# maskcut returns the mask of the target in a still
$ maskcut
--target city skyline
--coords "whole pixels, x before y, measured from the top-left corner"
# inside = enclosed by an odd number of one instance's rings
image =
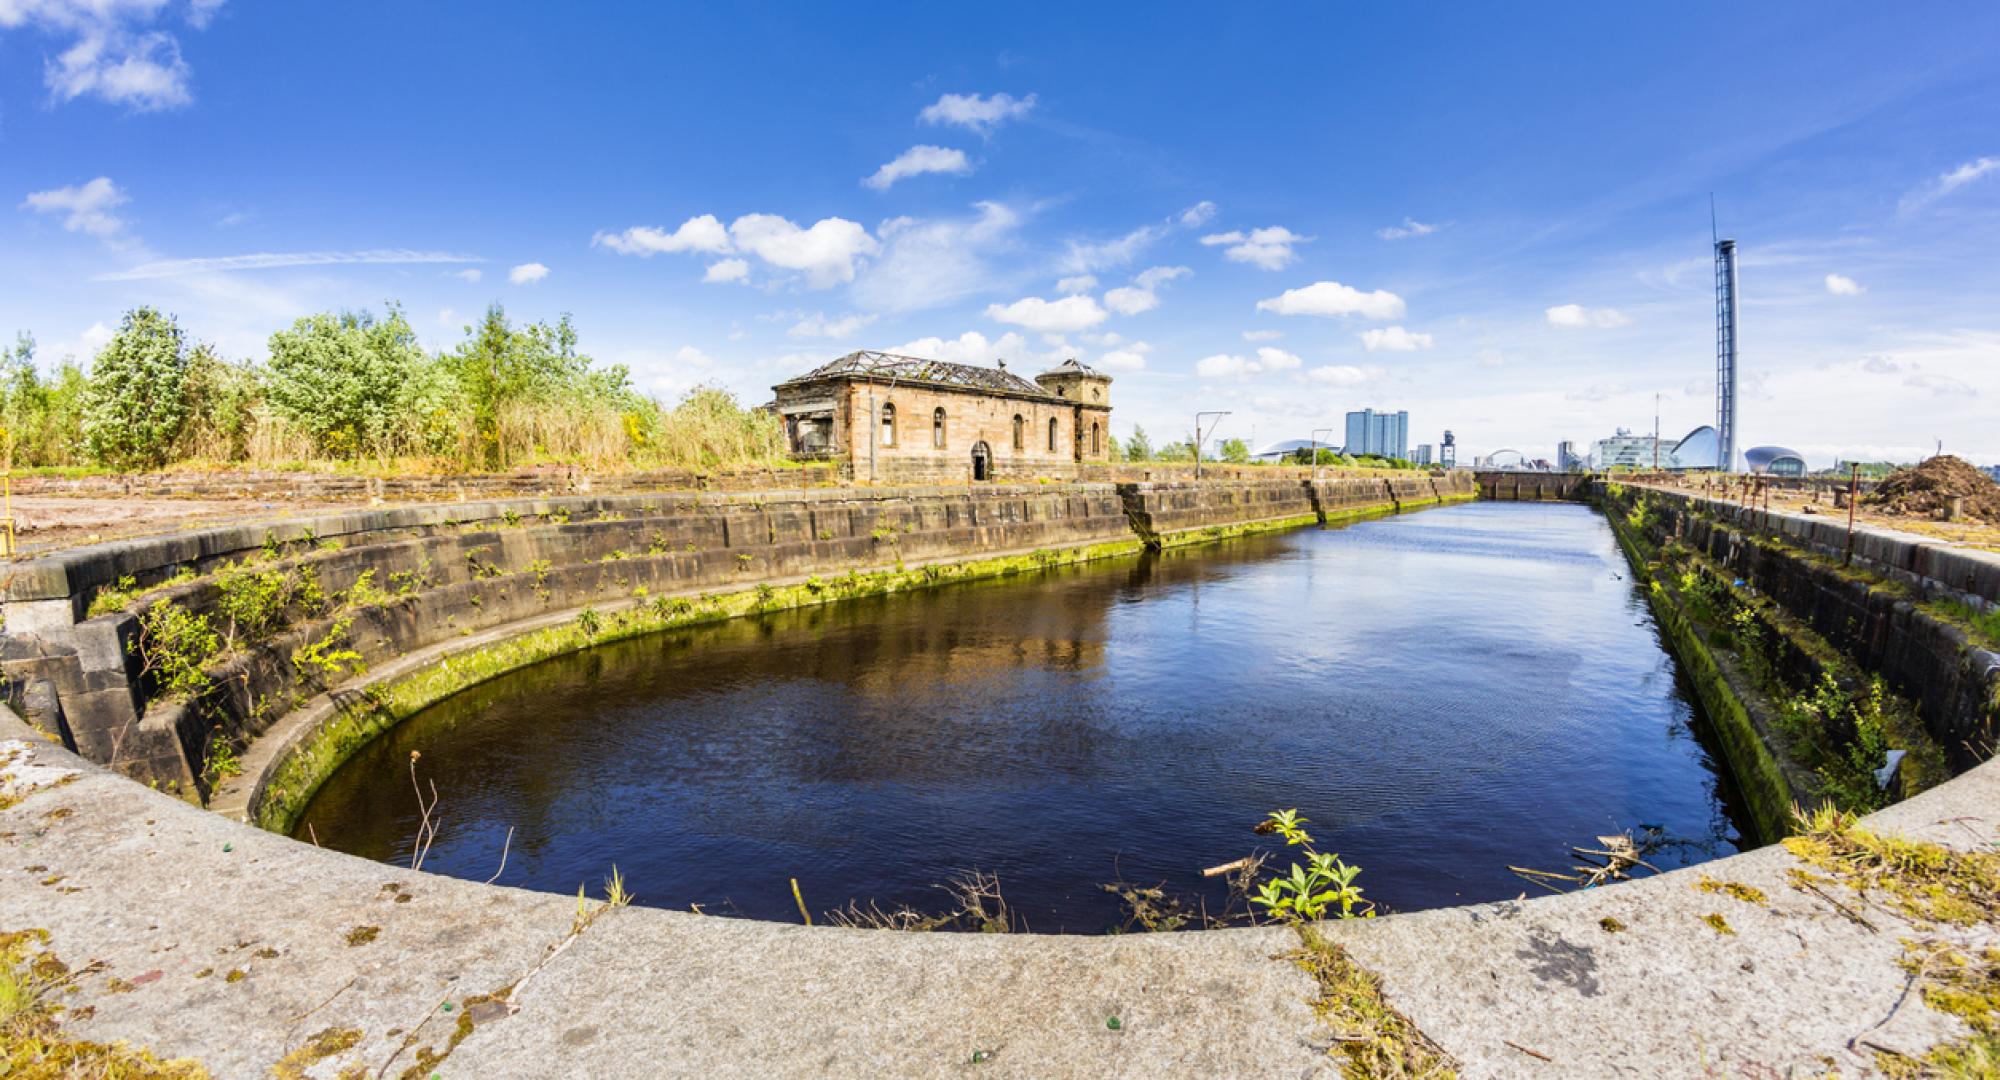
[[[631,367],[639,388],[669,398],[708,382],[760,404],[774,384],[860,347],[1038,370],[1072,356],[1119,379],[1113,430],[1179,439],[1198,405],[1234,412],[1215,437],[1297,438],[1366,406],[1409,410],[1417,443],[1452,428],[1467,459],[1508,446],[1544,458],[1565,438],[1586,446],[1619,427],[1650,431],[1656,392],[1667,439],[1714,420],[1714,324],[1707,198],[1742,246],[1740,447],[1782,443],[1810,459],[1915,459],[1943,447],[1984,465],[2000,461],[2000,332],[1998,74],[1982,62],[2000,12],[1968,9],[1923,22],[1857,3],[1804,20],[1786,9],[1575,12],[1532,20],[1508,11],[1342,13],[1137,19],[1115,8],[1064,12],[1065,32],[926,9],[757,17],[728,11],[567,13],[527,5],[418,11],[364,3],[293,11],[213,0],[0,4],[0,244],[0,334],[33,333],[42,366],[91,355],[129,307],[153,303],[234,358],[262,358],[267,335],[312,312],[402,303],[427,346],[447,349],[490,302],[527,321],[574,314],[584,352]],[[1746,64],[1692,71],[1723,25]],[[1201,56],[1198,78],[1162,57]]]

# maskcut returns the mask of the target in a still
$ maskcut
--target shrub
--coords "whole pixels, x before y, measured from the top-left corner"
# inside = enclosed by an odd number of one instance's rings
[[[207,614],[194,614],[172,600],[153,605],[141,618],[138,644],[143,671],[153,675],[163,693],[169,696],[192,695],[206,688],[208,681],[204,668],[221,650],[221,641],[210,625]]]
[[[405,418],[408,391],[427,360],[401,310],[392,303],[380,321],[369,312],[324,313],[297,320],[290,330],[274,333],[269,340],[269,393],[273,410],[312,440],[317,451],[339,458],[388,454]]]

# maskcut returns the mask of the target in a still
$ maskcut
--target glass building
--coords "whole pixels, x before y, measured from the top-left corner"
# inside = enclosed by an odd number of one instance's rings
[[[1408,460],[1408,412],[1379,413],[1370,408],[1346,413],[1346,452],[1351,455],[1370,454],[1386,458]]]

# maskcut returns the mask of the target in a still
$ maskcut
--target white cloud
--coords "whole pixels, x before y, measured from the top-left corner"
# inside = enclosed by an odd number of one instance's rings
[[[1923,372],[1914,372],[1903,378],[1904,385],[1915,388],[1929,390],[1935,397],[1977,397],[1977,390],[1967,382],[1953,377],[1935,373]]]
[[[477,268],[470,268],[448,273],[448,276],[454,277],[468,283],[478,283],[483,278],[483,272]]]
[[[1268,329],[1243,331],[1241,337],[1247,342],[1254,342],[1278,340],[1284,336],[1282,331]]]
[[[98,275],[98,281],[141,280],[189,276],[248,270],[257,270],[309,266],[362,264],[450,264],[482,261],[475,256],[446,252],[399,249],[371,249],[351,252],[315,252],[259,253],[231,256],[154,261],[121,271]],[[479,272],[472,269],[470,280],[477,280]]]
[[[1152,345],[1142,341],[1136,341],[1123,348],[1105,352],[1096,359],[1095,366],[1110,370],[1133,371],[1143,370],[1146,363],[1146,357],[1152,350]]]
[[[1365,349],[1370,352],[1381,351],[1413,351],[1433,347],[1433,336],[1427,333],[1414,333],[1401,326],[1391,326],[1386,328],[1376,328],[1363,331],[1360,336]]]
[[[1358,315],[1370,319],[1388,319],[1401,317],[1406,309],[1404,301],[1395,294],[1379,289],[1366,293],[1338,282],[1322,281],[1305,287],[1287,290],[1280,296],[1259,301],[1256,310],[1269,311],[1281,315],[1306,315],[1328,317]]]
[[[165,0],[0,0],[0,29],[27,27],[65,40],[68,44],[44,63],[44,82],[56,104],[87,96],[142,112],[182,107],[193,100],[190,69],[181,56],[177,37],[153,26],[172,5]],[[222,0],[190,0],[185,19],[195,30],[205,27]]]
[[[1097,288],[1099,281],[1094,275],[1085,274],[1076,276],[1064,277],[1058,281],[1056,287],[1058,292],[1064,295],[1072,295],[1089,292]]]
[[[877,241],[858,223],[835,217],[825,218],[805,229],[778,215],[752,214],[737,218],[730,226],[730,236],[737,250],[756,256],[779,268],[803,272],[810,287],[823,288],[854,280],[858,260],[881,249]]]
[[[1087,242],[1069,241],[1062,267],[1068,272],[1082,274],[1128,264],[1143,250],[1166,235],[1167,231],[1163,226],[1150,225],[1141,227],[1113,240],[1093,243]]]
[[[1177,218],[1182,226],[1190,228],[1196,228],[1212,220],[1218,210],[1215,202],[1204,200],[1182,211]]]
[[[1423,223],[1407,217],[1400,226],[1392,226],[1377,230],[1377,237],[1386,240],[1396,240],[1430,235],[1438,230],[1441,226]]]
[[[1836,273],[1830,273],[1825,276],[1825,287],[1828,293],[1841,296],[1851,296],[1858,295],[1866,291],[1864,286],[1854,279],[1850,277]]]
[[[1036,105],[1036,95],[1031,93],[1018,100],[1006,93],[997,93],[988,98],[977,94],[956,94],[946,93],[935,103],[924,108],[919,119],[926,124],[962,126],[985,136],[1003,123],[1027,115]]]
[[[884,253],[854,285],[853,299],[864,306],[881,310],[913,310],[937,306],[991,290],[996,285],[988,256],[1011,245],[1022,217],[1004,204],[989,201],[975,204],[978,214],[970,218],[917,220],[900,217],[884,223],[879,230]]]
[[[1233,354],[1216,354],[1197,360],[1195,367],[1198,377],[1214,379],[1240,379],[1261,373],[1295,370],[1301,366],[1302,360],[1294,354],[1272,347],[1262,347],[1257,350],[1255,359]]]
[[[1142,313],[1158,306],[1158,297],[1154,292],[1132,287],[1122,287],[1107,291],[1104,296],[1104,306],[1119,314],[1128,316]]]
[[[438,324],[442,327],[449,328],[459,325],[459,320],[455,310],[448,308],[439,309],[436,317]]]
[[[1281,371],[1298,369],[1302,364],[1302,359],[1295,354],[1273,347],[1266,346],[1256,349],[1259,365],[1266,371]]]
[[[955,175],[968,175],[973,171],[971,163],[961,150],[930,145],[917,145],[911,147],[896,158],[880,167],[876,172],[862,181],[863,185],[878,191],[886,191],[898,180],[926,173],[937,173]]]
[[[1313,381],[1335,386],[1347,387],[1363,385],[1373,380],[1378,373],[1374,370],[1350,365],[1328,365],[1315,368],[1305,373],[1305,377]]]
[[[1939,195],[1948,194],[1964,185],[1996,171],[2000,171],[2000,158],[1982,157],[1976,160],[1962,165],[1939,178]]]
[[[598,232],[592,239],[593,246],[603,247],[618,253],[646,257],[661,253],[701,252],[712,254],[723,254],[731,250],[728,231],[713,214],[704,214],[688,219],[672,233],[650,226],[633,226],[620,233]]]
[[[1136,276],[1133,285],[1107,291],[1104,296],[1104,306],[1122,315],[1136,315],[1157,307],[1159,303],[1157,288],[1168,282],[1191,273],[1187,267],[1177,266],[1153,267]]]
[[[803,272],[810,287],[823,288],[854,280],[859,260],[880,250],[878,242],[859,224],[836,216],[823,219],[806,229],[776,214],[750,214],[739,217],[725,229],[713,214],[703,214],[689,219],[671,233],[652,226],[635,226],[618,233],[598,232],[592,244],[622,254],[645,256],[661,253],[748,254],[781,269]],[[711,266],[707,281],[742,280],[748,269],[739,272],[730,259]]]
[[[988,306],[985,314],[996,321],[1022,326],[1032,331],[1048,334],[1059,334],[1080,331],[1102,322],[1109,316],[1095,299],[1086,295],[1074,295],[1050,302],[1039,297],[1028,297],[1006,305],[996,303]]]
[[[1312,237],[1299,235],[1282,226],[1253,229],[1248,233],[1233,231],[1200,237],[1200,243],[1206,246],[1226,246],[1225,257],[1233,261],[1248,263],[1266,270],[1278,270],[1296,260],[1295,245],[1311,241]]]
[[[1901,370],[1901,365],[1890,357],[1881,355],[1874,355],[1863,359],[1861,366],[1864,371],[1874,374],[1888,374],[1897,372]],[[1705,382],[1701,384],[1704,394],[1712,388]]]
[[[509,281],[515,285],[533,284],[544,280],[549,274],[549,268],[537,262],[531,262],[514,266],[509,272]]]
[[[63,228],[67,231],[84,233],[107,240],[122,232],[126,223],[110,211],[130,200],[108,177],[101,176],[82,184],[29,193],[20,206],[38,213],[63,215]],[[0,7],[8,1],[0,0]]]
[[[746,281],[749,273],[749,265],[747,261],[739,258],[722,259],[708,266],[704,274],[703,281],[709,283],[725,283]]]
[[[991,367],[1005,358],[1029,363],[1052,362],[1059,358],[1051,354],[1036,354],[1029,347],[1025,338],[1014,332],[1006,333],[991,341],[978,331],[968,331],[956,338],[948,340],[935,336],[920,338],[887,351],[897,354]]]
[[[849,338],[875,321],[876,315],[851,314],[831,320],[822,313],[815,312],[802,318],[787,331],[789,336],[801,338],[810,337],[824,337],[834,339]]]
[[[1256,362],[1240,355],[1224,354],[1216,354],[1199,359],[1194,366],[1198,377],[1215,379],[1224,378],[1241,378],[1261,371],[1261,366]]]
[[[1905,197],[1902,201],[1900,208],[1905,211],[1912,210],[1944,197],[1985,176],[2000,171],[2000,158],[1982,157],[1965,163],[1950,171],[1941,175],[1924,188]]]
[[[1546,308],[1545,315],[1548,323],[1555,326],[1569,328],[1614,328],[1629,324],[1630,319],[1616,309],[1606,308],[1588,308],[1575,304],[1567,304]]]

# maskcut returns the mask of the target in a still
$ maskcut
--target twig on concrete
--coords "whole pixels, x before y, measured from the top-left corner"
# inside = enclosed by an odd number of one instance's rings
[[[1801,888],[1814,894],[1833,907],[1841,914],[1870,932],[1875,933],[1880,931],[1861,915],[1827,894],[1810,881],[1798,880],[1793,883]]]
[[[1515,1043],[1510,1040],[1503,1039],[1502,1042],[1507,1046],[1518,1051],[1545,1062],[1553,1062],[1554,1058],[1549,1055]]]

